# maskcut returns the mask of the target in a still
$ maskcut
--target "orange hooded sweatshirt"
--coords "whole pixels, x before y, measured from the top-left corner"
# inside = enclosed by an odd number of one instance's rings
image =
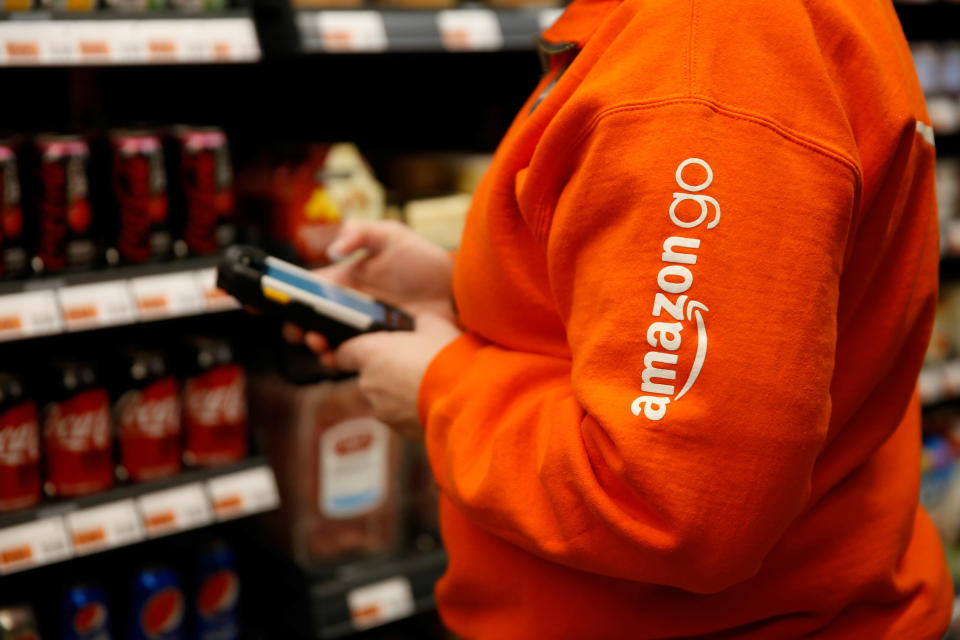
[[[952,589],[938,535],[918,503],[920,412],[915,386],[934,314],[938,260],[931,129],[904,37],[890,0],[576,0],[545,37],[553,43],[574,41],[580,53],[560,53],[503,141],[472,205],[454,273],[455,298],[466,333],[434,358],[421,386],[419,404],[432,466],[442,492],[442,532],[451,560],[435,594],[444,621],[461,636],[483,639],[758,638],[939,639],[950,616]]]

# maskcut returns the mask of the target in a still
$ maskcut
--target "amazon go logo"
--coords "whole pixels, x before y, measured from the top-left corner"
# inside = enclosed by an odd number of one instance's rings
[[[656,276],[658,289],[653,301],[651,322],[647,329],[646,340],[651,349],[645,354],[641,390],[645,394],[634,399],[631,405],[632,414],[656,421],[664,417],[670,403],[680,400],[696,383],[706,359],[708,341],[704,315],[708,310],[706,305],[687,295],[693,283],[701,239],[693,236],[693,230],[712,229],[719,225],[721,213],[718,201],[704,192],[714,182],[713,170],[707,162],[698,158],[687,158],[676,168],[675,181],[681,191],[675,191],[668,212],[671,222],[680,230],[663,241],[661,259],[663,265]],[[696,351],[689,375],[685,381],[677,380],[678,352],[684,339],[696,339]]]

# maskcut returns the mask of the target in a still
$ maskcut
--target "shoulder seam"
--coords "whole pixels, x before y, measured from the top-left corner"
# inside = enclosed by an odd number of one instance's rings
[[[771,130],[783,138],[828,158],[849,169],[854,176],[859,187],[862,179],[860,168],[853,159],[828,144],[789,128],[771,119],[747,111],[736,109],[715,101],[700,97],[691,96],[687,97],[671,97],[650,101],[623,103],[602,110],[583,128],[572,146],[579,145],[599,124],[602,120],[612,115],[626,112],[647,110],[675,104],[697,104],[707,107],[720,115],[757,124]]]
[[[863,181],[861,169],[853,159],[825,143],[791,129],[771,119],[752,113],[730,107],[709,99],[691,96],[675,96],[648,101],[623,103],[609,107],[597,113],[572,141],[569,149],[576,149],[584,140],[604,119],[617,114],[655,109],[676,104],[691,104],[703,106],[722,116],[755,124],[764,127],[790,142],[829,159],[850,171],[854,181],[855,197],[859,200]],[[552,222],[552,213],[544,210],[545,192],[537,203],[538,218],[533,234],[545,240]]]

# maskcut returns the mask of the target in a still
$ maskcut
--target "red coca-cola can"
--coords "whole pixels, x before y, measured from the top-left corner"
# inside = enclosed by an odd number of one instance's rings
[[[184,383],[184,462],[189,465],[210,466],[228,463],[245,458],[248,450],[246,380],[245,372],[241,366],[233,361],[233,354],[229,343],[223,340],[206,339],[193,341],[190,345],[192,375]]]
[[[21,200],[21,189],[15,145],[11,142],[0,140],[0,236],[2,236],[2,258],[0,258],[0,275],[7,277],[17,277],[25,274],[29,266],[29,262],[24,240],[24,218]]]
[[[171,134],[172,143],[171,160],[174,168],[170,173],[174,196],[185,215],[182,225],[182,235],[188,251],[196,255],[214,254],[218,249],[234,243],[236,236],[236,230],[233,220],[234,206],[233,175],[227,138],[223,131],[217,128],[176,127]]]
[[[57,398],[44,408],[43,427],[46,475],[44,489],[52,496],[71,497],[89,494],[107,489],[113,485],[114,477],[112,435],[109,393],[99,382],[96,372],[92,365],[80,362],[68,362],[57,365],[56,370],[58,381]]]
[[[110,163],[111,203],[114,221],[114,244],[120,259],[129,263],[142,263],[167,256],[171,248],[172,240],[168,225],[168,208],[166,171],[162,144],[159,137],[148,132],[138,131],[115,131],[110,136]]]
[[[169,373],[166,359],[162,353],[144,350],[130,350],[123,359],[125,366],[122,378],[125,390],[115,403],[115,414],[120,454],[120,472],[133,481],[144,481],[176,474],[180,469],[181,407],[179,381]]]
[[[26,398],[22,384],[18,376],[0,373],[0,512],[16,510],[38,504],[40,497],[39,450],[39,434],[36,405],[33,400]]]

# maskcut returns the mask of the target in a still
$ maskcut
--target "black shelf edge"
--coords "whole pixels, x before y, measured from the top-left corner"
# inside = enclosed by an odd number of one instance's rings
[[[320,638],[329,639],[346,637],[371,627],[360,628],[353,623],[347,599],[349,592],[400,577],[409,583],[414,608],[403,615],[384,619],[378,626],[435,609],[433,587],[445,570],[447,562],[446,552],[440,549],[429,552],[363,565],[347,565],[341,568],[335,576],[324,579],[317,579],[310,588],[310,601],[312,620],[315,634]]]

